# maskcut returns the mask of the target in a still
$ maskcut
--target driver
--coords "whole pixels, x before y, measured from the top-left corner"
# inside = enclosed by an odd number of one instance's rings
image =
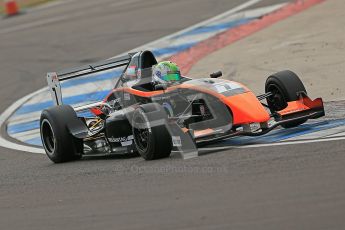
[[[154,66],[153,67],[153,82],[164,83],[172,83],[177,82],[181,80],[181,76],[179,67],[174,63],[169,61],[163,61]]]

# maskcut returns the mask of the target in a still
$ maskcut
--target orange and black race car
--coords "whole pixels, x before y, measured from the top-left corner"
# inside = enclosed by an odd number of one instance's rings
[[[153,67],[158,63],[151,51],[143,51],[85,66],[55,73],[48,73],[47,77],[52,96],[56,106],[44,110],[41,115],[40,126],[41,135],[44,148],[49,158],[56,163],[79,159],[82,155],[99,154],[124,154],[136,152],[147,160],[169,157],[172,151],[178,152],[185,158],[196,155],[198,146],[237,136],[255,136],[264,135],[278,126],[289,128],[302,124],[308,120],[318,118],[325,115],[322,98],[311,100],[307,95],[306,89],[297,75],[290,71],[283,71],[270,75],[266,81],[264,94],[257,96],[243,84],[229,80],[221,79],[221,72],[216,72],[205,78],[192,79],[184,76],[178,81],[168,83],[156,82],[152,77]],[[89,76],[96,73],[114,74],[115,83],[113,88],[103,101],[72,108],[71,106],[62,104],[61,86],[59,82]],[[93,115],[83,116],[81,112],[91,110]]]

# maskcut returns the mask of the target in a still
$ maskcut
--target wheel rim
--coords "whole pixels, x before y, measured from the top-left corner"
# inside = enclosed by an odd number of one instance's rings
[[[134,140],[137,148],[139,152],[146,152],[149,147],[150,131],[147,120],[145,119],[143,114],[139,113],[138,115],[134,117],[133,122],[134,120],[133,130]]]
[[[43,145],[47,153],[48,154],[50,155],[54,153],[56,146],[56,141],[55,137],[54,132],[51,125],[49,121],[45,119],[42,123],[41,125],[41,129],[42,139]]]
[[[273,84],[270,84],[267,89],[268,89],[268,92],[270,92],[274,95],[268,98],[267,99],[269,105],[274,108],[274,110],[278,111],[283,109],[286,107],[286,103],[287,103],[283,93],[282,94],[282,90],[277,86]]]

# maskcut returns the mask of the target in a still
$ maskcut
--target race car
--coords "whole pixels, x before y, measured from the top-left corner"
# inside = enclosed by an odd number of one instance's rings
[[[194,79],[182,76],[175,64],[170,62],[158,63],[152,52],[147,50],[64,71],[48,73],[47,78],[50,90],[55,106],[41,112],[40,125],[41,138],[47,156],[55,163],[65,162],[79,159],[84,155],[107,154],[121,154],[138,153],[146,160],[166,158],[173,152],[180,154],[184,158],[189,158],[198,154],[198,147],[237,136],[256,136],[263,135],[277,127],[290,128],[298,126],[310,119],[315,119],[325,115],[322,98],[311,100],[308,96],[305,88],[299,77],[291,71],[286,70],[273,74],[267,78],[265,85],[265,93],[257,96],[245,85],[231,80],[221,79],[222,73],[218,71],[205,78]],[[103,73],[114,75],[115,82],[112,88],[103,100],[75,107],[63,104],[61,84],[65,81],[77,79],[89,80],[90,76],[102,76]],[[170,77],[170,81],[163,81],[162,75]],[[164,72],[165,66],[170,68]]]

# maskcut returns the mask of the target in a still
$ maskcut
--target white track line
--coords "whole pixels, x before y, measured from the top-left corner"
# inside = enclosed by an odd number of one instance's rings
[[[70,1],[53,1],[55,2],[47,3],[43,4],[32,8],[31,9],[27,9],[26,12],[30,12],[29,13],[42,10],[48,9],[50,8],[59,6],[68,2],[72,2]]]
[[[58,16],[56,17],[55,17],[43,20],[39,20],[32,22],[27,23],[20,25],[2,29],[0,30],[0,34],[5,34],[23,30],[28,29],[35,27],[43,26],[49,24],[54,23],[65,20],[69,19],[71,17],[65,16]]]
[[[215,36],[229,29],[230,28],[223,28],[225,29],[220,29],[216,31],[211,31],[207,33],[196,34],[192,34],[181,36],[181,34],[176,35],[169,39],[155,43],[150,46],[146,45],[146,47],[141,49],[150,50],[154,50],[164,48],[171,48],[171,47],[190,43],[191,42],[195,43],[200,42],[206,40],[211,37]],[[282,7],[288,3],[282,3],[275,5],[253,9],[242,11],[224,16],[220,19],[211,23],[208,23],[196,28],[199,29],[224,23],[233,22],[237,20],[243,19],[256,18],[270,13]],[[166,59],[174,54],[169,53],[159,56],[159,59]]]
[[[200,148],[200,150],[208,151],[217,150],[222,150],[233,149],[240,148],[238,149],[253,148],[264,147],[279,146],[288,145],[301,144],[310,143],[323,142],[332,141],[345,140],[345,137],[337,137],[333,138],[328,138],[313,140],[308,140],[292,141],[280,142],[264,144],[257,144],[242,146],[232,146],[216,147],[204,148]]]
[[[141,2],[141,0],[125,0],[127,1],[120,2],[116,2],[109,5],[109,7],[118,7],[126,5],[129,5],[134,3]]]
[[[260,2],[264,0],[250,0],[240,5],[221,14],[217,16],[201,22],[172,34],[163,37],[146,44],[138,47],[125,53],[121,54],[122,55],[124,55],[130,52],[132,52],[145,49],[147,47],[153,46],[154,44],[159,43],[177,36],[194,29],[205,25],[221,19],[230,15],[238,12],[242,10]],[[112,58],[116,57],[121,55],[119,55],[113,57]]]
[[[32,97],[48,89],[45,87],[30,94],[20,99],[14,103],[8,108],[0,115],[0,127],[4,127],[3,126],[8,119],[21,105],[27,101]],[[15,143],[5,139],[2,134],[1,132],[0,134],[0,146],[7,148],[16,150],[34,153],[44,153],[44,151],[42,148],[38,148],[20,144]]]
[[[340,137],[344,137],[345,136],[345,132],[342,132],[338,133],[327,136],[329,138]]]
[[[31,139],[38,137],[40,137],[40,133],[39,129],[33,129],[35,130],[31,130],[23,132],[17,133],[10,135],[11,137],[24,142]]]
[[[337,127],[336,127],[320,131],[312,132],[313,133],[304,134],[301,136],[294,137],[289,139],[288,141],[299,141],[303,139],[305,140],[308,139],[315,139],[330,138],[335,136],[333,135],[337,135],[337,137],[341,136],[345,136],[340,134],[344,134],[345,130],[345,126],[339,126]]]

